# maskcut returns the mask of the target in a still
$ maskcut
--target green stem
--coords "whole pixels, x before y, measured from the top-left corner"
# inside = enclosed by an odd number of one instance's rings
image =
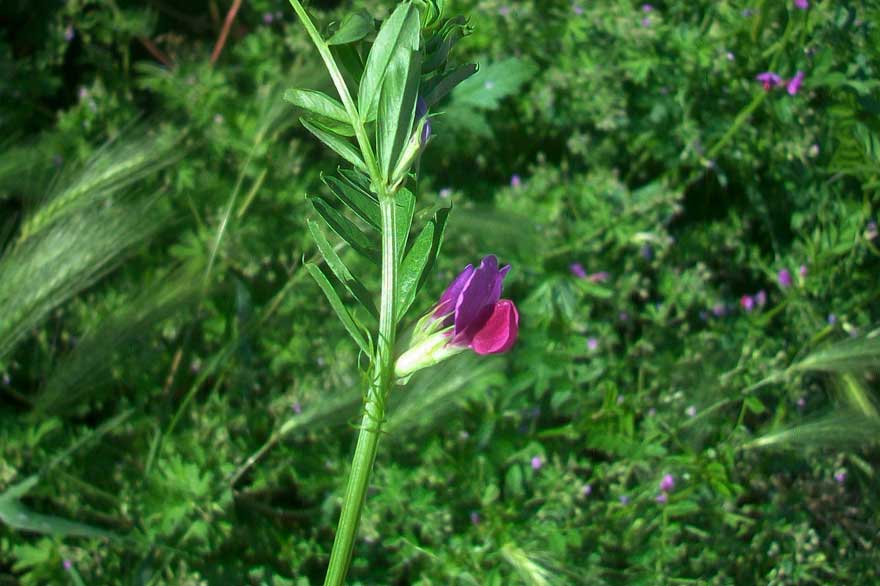
[[[381,293],[379,334],[374,361],[374,376],[367,394],[359,435],[352,463],[352,468],[342,505],[342,510],[325,580],[325,586],[343,586],[349,567],[372,468],[375,458],[385,413],[385,401],[393,383],[394,361],[393,351],[396,331],[395,296],[397,272],[395,216],[396,208],[393,199],[385,195],[380,198],[383,235],[382,244],[382,289]]]

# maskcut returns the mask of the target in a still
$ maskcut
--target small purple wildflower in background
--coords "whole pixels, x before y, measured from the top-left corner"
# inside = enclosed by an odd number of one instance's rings
[[[641,21],[641,26],[647,28],[651,26],[651,22],[650,18],[646,16]]]
[[[587,278],[590,282],[595,283],[601,283],[606,281],[610,278],[610,274],[605,271],[601,271],[588,275]]]
[[[87,98],[89,94],[88,90],[84,87],[80,87],[78,91],[78,96],[80,100],[83,100]]]
[[[668,500],[668,496],[665,492],[659,494],[655,497],[655,501],[660,504],[666,504]]]
[[[620,311],[618,317],[619,321],[624,322],[630,321],[629,320],[629,314],[625,311]]]
[[[576,262],[569,265],[570,272],[575,276],[581,279],[585,279],[587,276],[586,272],[582,264],[578,262]]]
[[[754,297],[759,307],[766,305],[767,300],[767,296],[765,291],[762,288]]]
[[[590,351],[596,351],[599,345],[597,338],[593,337],[589,337],[587,340],[587,346]]]
[[[786,87],[788,94],[793,96],[797,94],[802,86],[805,75],[803,71],[798,70],[793,78],[789,80]]]
[[[573,5],[572,9],[575,15],[582,15],[584,12],[584,8],[579,5]]]
[[[866,239],[870,240],[874,240],[878,235],[878,226],[877,222],[872,220],[868,223],[866,227],[865,234]]]
[[[837,318],[836,314],[832,313],[829,313],[827,317],[827,323],[830,325],[835,325],[837,322]]]
[[[729,51],[727,51],[725,57],[726,55],[726,59],[731,62],[735,60],[735,56],[733,52]]]
[[[504,17],[509,16],[511,12],[511,8],[510,7],[505,5],[506,6],[501,6],[498,10],[499,15],[504,16]]]
[[[685,412],[689,417],[693,417],[697,415],[697,410],[695,406],[691,405],[685,411]]]
[[[586,484],[582,487],[581,492],[582,496],[587,497],[585,496],[589,496],[592,492],[592,487],[590,484]]]
[[[65,28],[64,33],[64,37],[65,41],[70,42],[75,38],[75,30],[72,25],[69,25]]]
[[[838,471],[838,472],[834,474],[835,481],[839,484],[844,484],[846,480],[847,475],[845,471]]]
[[[440,190],[438,194],[440,198],[446,199],[452,196],[452,189],[448,187],[445,187]]]
[[[626,495],[621,495],[619,498],[619,502],[623,505],[628,505],[630,501],[630,498]]]
[[[778,271],[777,277],[780,288],[789,288],[792,284],[792,279],[791,274],[789,270],[784,268]]]
[[[302,407],[300,402],[298,401],[297,401],[293,403],[292,408],[293,412],[296,414],[301,414],[302,412]]]
[[[65,571],[69,571],[73,568],[73,564],[71,560],[67,559],[64,559],[62,564]]]
[[[470,520],[472,524],[476,525],[480,523],[481,519],[479,513],[473,510],[470,514]]]
[[[753,297],[748,295],[743,295],[740,300],[740,305],[746,312],[750,312],[754,309],[755,305],[755,301]]]
[[[717,317],[721,317],[727,314],[727,310],[726,306],[722,303],[716,303],[712,308],[712,313]]]
[[[755,79],[761,83],[765,91],[769,91],[769,90],[782,84],[782,78],[777,74],[773,72],[762,72],[757,75]]]
[[[649,13],[653,11],[653,7],[651,4],[645,3],[647,4],[643,4],[641,8],[644,13]]]
[[[808,275],[808,267],[803,264],[799,266],[799,276],[802,278],[806,278]]]
[[[265,12],[262,16],[263,23],[266,25],[270,25],[274,20],[274,15],[270,12]]]
[[[511,187],[515,188],[519,188],[521,186],[522,182],[521,178],[518,174],[514,174],[511,176],[510,183]]]
[[[662,492],[669,492],[673,490],[675,486],[675,480],[672,474],[666,473],[662,478],[659,484],[659,487]]]
[[[809,8],[809,4],[808,0],[794,0],[794,4],[797,8],[802,10],[806,10]]]
[[[803,409],[806,405],[806,399],[802,396],[797,399],[796,404],[797,405],[799,409]]]
[[[542,456],[533,456],[530,463],[533,470],[540,470],[543,466],[544,462]]]

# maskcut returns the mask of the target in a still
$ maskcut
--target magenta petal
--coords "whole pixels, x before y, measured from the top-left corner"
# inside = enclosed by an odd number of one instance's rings
[[[514,303],[509,300],[503,299],[496,303],[490,316],[481,329],[477,331],[469,346],[478,354],[485,355],[506,352],[511,348],[517,339],[519,322],[519,315]]]
[[[496,257],[492,254],[483,258],[479,267],[475,270],[471,279],[466,283],[456,301],[454,322],[455,326],[454,334],[461,342],[461,335],[467,330],[472,330],[475,324],[479,328],[479,323],[487,317],[490,310],[500,298],[502,282],[507,269],[499,271]]]

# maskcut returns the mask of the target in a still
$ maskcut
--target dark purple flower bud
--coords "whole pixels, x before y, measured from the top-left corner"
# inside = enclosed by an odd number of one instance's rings
[[[673,475],[666,473],[662,478],[659,485],[660,490],[664,492],[669,492],[673,490],[675,486],[675,480]]]
[[[422,97],[417,97],[415,115],[416,125],[423,117],[427,116],[428,108],[426,103]],[[420,137],[421,145],[425,145],[430,137],[432,132],[430,118],[427,118]]]

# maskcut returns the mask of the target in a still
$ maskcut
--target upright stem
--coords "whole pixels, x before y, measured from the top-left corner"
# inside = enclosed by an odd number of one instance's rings
[[[342,510],[325,581],[325,586],[343,586],[349,567],[372,468],[376,454],[385,412],[385,401],[394,379],[394,359],[393,350],[396,331],[395,296],[397,272],[395,216],[396,212],[394,200],[388,194],[380,194],[380,205],[382,221],[382,282],[379,332],[374,359],[374,375],[367,395],[351,471],[342,506]]]
[[[338,527],[330,557],[325,586],[343,586],[349,568],[360,519],[385,415],[385,401],[394,382],[394,346],[397,326],[395,300],[397,285],[397,233],[395,225],[396,205],[393,191],[388,188],[388,178],[383,176],[379,167],[363,121],[328,45],[312,22],[299,0],[289,0],[322,58],[353,126],[357,142],[379,200],[382,224],[382,285],[380,301],[379,330],[371,365],[373,374],[365,400],[364,409],[351,471],[344,498]]]

